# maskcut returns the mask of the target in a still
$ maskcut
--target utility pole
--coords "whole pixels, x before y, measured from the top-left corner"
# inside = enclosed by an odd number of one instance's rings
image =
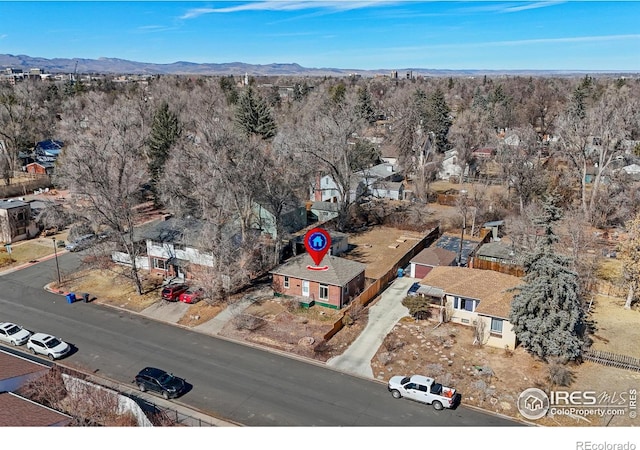
[[[461,267],[462,265],[462,252],[463,248],[464,234],[466,227],[466,217],[467,209],[466,202],[467,190],[460,190],[460,207],[462,214],[463,218],[463,222],[461,232],[461,236],[459,245],[458,256],[458,266]]]
[[[56,240],[54,236],[52,239],[53,240],[54,252],[56,264],[57,274],[58,281],[58,285],[62,284],[61,283],[61,278],[60,274],[58,258],[57,253]]]

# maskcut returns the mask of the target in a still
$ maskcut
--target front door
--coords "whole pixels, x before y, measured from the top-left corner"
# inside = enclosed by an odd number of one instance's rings
[[[303,280],[302,283],[302,295],[305,297],[309,297],[309,281],[307,280]]]

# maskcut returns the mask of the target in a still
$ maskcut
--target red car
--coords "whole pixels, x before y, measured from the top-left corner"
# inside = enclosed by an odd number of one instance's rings
[[[179,300],[182,302],[191,304],[196,303],[203,297],[204,291],[202,288],[191,288],[179,295]]]
[[[174,284],[163,287],[161,295],[164,300],[173,301],[177,301],[182,293],[188,290],[188,286],[185,284]]]

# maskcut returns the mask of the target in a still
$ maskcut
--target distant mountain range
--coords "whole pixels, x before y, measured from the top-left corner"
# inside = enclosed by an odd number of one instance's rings
[[[396,71],[399,78],[406,78],[408,73],[414,76],[468,76],[497,75],[566,76],[597,73],[611,75],[627,75],[631,72],[601,71],[596,72],[590,71],[516,70],[453,70],[406,68],[371,70],[324,68],[306,68],[294,63],[277,63],[262,65],[238,62],[224,63],[195,63],[180,61],[169,64],[144,63],[114,58],[87,59],[79,58],[55,58],[51,59],[22,55],[0,54],[0,69],[8,68],[21,69],[26,72],[35,67],[46,73],[57,74],[61,73],[108,74],[163,75],[241,75],[246,73],[253,76],[343,76],[351,74],[358,74],[364,77],[379,75],[390,75],[392,71]]]

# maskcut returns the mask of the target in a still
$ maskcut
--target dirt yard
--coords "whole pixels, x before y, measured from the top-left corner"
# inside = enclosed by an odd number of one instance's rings
[[[473,328],[455,324],[444,324],[436,328],[437,323],[430,321],[417,321],[407,317],[400,321],[388,336],[372,361],[372,370],[377,380],[386,381],[391,375],[418,373],[433,376],[441,382],[456,388],[461,392],[463,404],[476,406],[512,417],[522,419],[516,408],[516,401],[521,392],[530,387],[536,387],[543,390],[558,389],[618,393],[640,388],[640,373],[626,370],[608,367],[590,362],[569,366],[573,381],[568,388],[553,386],[549,379],[549,365],[533,357],[521,348],[511,351],[473,345]],[[594,349],[638,357],[638,324],[640,317],[640,310],[624,310],[622,300],[609,297],[599,297],[591,318],[596,324]],[[638,421],[627,414],[623,416],[585,417],[548,416],[535,422],[539,425],[552,426],[638,426]]]
[[[347,254],[341,256],[366,264],[365,277],[372,279],[378,279],[383,275],[420,240],[431,230],[425,230],[425,234],[400,230],[387,227],[375,227],[359,233],[349,235],[349,242],[351,249]]]

